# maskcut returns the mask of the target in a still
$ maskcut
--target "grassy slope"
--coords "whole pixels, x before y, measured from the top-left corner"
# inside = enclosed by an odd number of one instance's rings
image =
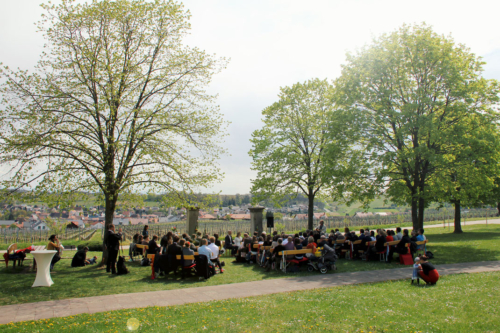
[[[299,292],[293,292],[262,296],[168,307],[153,307],[74,316],[37,321],[16,323],[0,326],[0,332],[33,332],[45,330],[72,332],[123,332],[127,330],[127,321],[133,317],[140,321],[138,332],[292,332],[307,331],[352,332],[498,332],[500,321],[498,310],[500,303],[500,288],[498,283],[500,272],[492,273],[462,274],[442,277],[437,285],[429,287],[410,285],[408,280],[348,286]]]
[[[90,266],[82,268],[70,268],[70,260],[61,260],[56,266],[53,276],[54,285],[49,288],[30,288],[36,275],[32,272],[23,273],[21,268],[16,270],[1,268],[0,273],[0,280],[2,284],[0,291],[0,305],[23,303],[30,302],[112,294],[161,290],[226,284],[291,276],[276,272],[266,272],[256,265],[238,264],[232,263],[232,258],[225,258],[226,266],[224,274],[219,274],[206,281],[199,281],[195,278],[183,280],[171,277],[166,281],[164,277],[153,281],[150,278],[150,267],[141,267],[138,262],[126,264],[130,270],[130,274],[123,276],[111,276],[95,266]],[[429,229],[427,235],[431,243],[428,249],[434,253],[435,257],[432,263],[439,264],[479,261],[500,260],[500,225],[477,225],[463,228],[466,232],[460,235],[455,235],[441,228]],[[380,269],[397,268],[401,266],[395,263],[389,264],[379,262],[347,261],[342,259],[337,262],[338,272],[357,271],[366,271]],[[299,272],[293,276],[307,275],[320,273]],[[70,256],[69,252],[64,256]]]

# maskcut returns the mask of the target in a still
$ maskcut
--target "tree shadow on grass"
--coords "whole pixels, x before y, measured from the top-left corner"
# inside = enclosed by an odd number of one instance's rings
[[[437,245],[428,246],[427,250],[432,252],[435,257],[429,261],[435,264],[446,264],[459,263],[483,261],[491,261],[500,260],[500,247],[488,249],[479,249],[472,245],[466,244],[468,245],[453,246],[449,245],[435,244]]]
[[[461,234],[448,233],[444,234],[431,234],[427,236],[429,242],[430,247],[433,242],[450,242],[473,241],[491,241],[500,240],[500,232],[465,232]]]

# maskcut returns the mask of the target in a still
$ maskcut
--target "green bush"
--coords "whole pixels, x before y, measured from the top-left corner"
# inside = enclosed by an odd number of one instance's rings
[[[86,245],[89,249],[89,251],[99,251],[97,252],[103,251],[103,246],[102,242],[92,241],[93,242],[80,243],[77,247],[78,250],[80,250],[84,248]]]

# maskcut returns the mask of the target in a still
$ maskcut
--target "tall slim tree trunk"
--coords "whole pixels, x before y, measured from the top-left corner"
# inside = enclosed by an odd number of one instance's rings
[[[456,200],[453,202],[455,206],[454,226],[454,233],[463,233],[461,226],[461,204],[460,200]]]
[[[412,198],[411,209],[412,222],[413,228],[414,230],[418,229],[419,222],[418,219],[418,199],[416,198]]]
[[[416,229],[423,228],[424,228],[424,217],[425,203],[425,199],[421,198],[419,198],[418,217],[418,224]]]
[[[309,230],[313,230],[314,226],[313,224],[314,210],[314,194],[310,193],[309,192],[308,198],[308,202],[309,206],[308,207],[308,228]]]
[[[497,205],[497,216],[500,216],[500,202],[498,202]]]
[[[105,198],[105,222],[103,242],[103,254],[102,258],[101,265],[105,265],[107,261],[108,253],[105,245],[106,243],[108,226],[112,224],[113,224],[114,213],[116,208],[117,196],[114,194],[110,195],[106,195]]]

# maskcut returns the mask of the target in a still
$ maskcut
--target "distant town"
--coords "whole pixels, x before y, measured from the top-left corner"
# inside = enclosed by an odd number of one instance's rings
[[[104,206],[94,206],[88,207],[77,204],[69,209],[61,209],[57,206],[51,207],[44,205],[16,204],[2,204],[0,208],[3,213],[0,213],[0,227],[7,228],[33,230],[50,230],[53,224],[65,224],[67,229],[103,229],[105,222]],[[151,205],[127,210],[117,209],[114,215],[113,224],[118,225],[140,225],[166,223],[186,220],[186,208],[164,207]],[[199,220],[250,220],[250,210],[251,204],[247,204],[225,206],[201,210],[199,212]],[[271,211],[276,219],[285,220],[308,220],[308,204],[293,204],[286,207],[276,208],[271,206],[266,207],[266,211]],[[321,210],[319,206],[314,206],[314,214],[313,219],[317,220],[339,215],[339,213],[332,212],[325,208]],[[367,217],[375,215],[386,216],[395,212],[357,212],[352,216]]]

